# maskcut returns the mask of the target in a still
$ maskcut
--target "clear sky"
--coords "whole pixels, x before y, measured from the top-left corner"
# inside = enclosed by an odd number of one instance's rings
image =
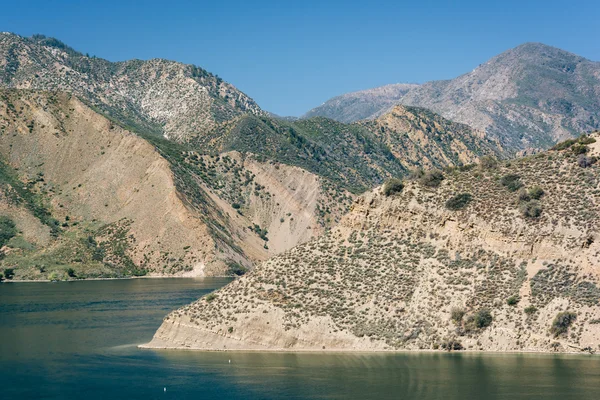
[[[4,2],[0,10],[0,31],[9,31],[26,36],[37,33],[55,37],[82,52],[112,60],[165,58],[198,65],[218,75],[251,96],[265,109],[281,115],[299,115],[338,94],[399,82],[420,82],[452,78],[469,71],[496,54],[525,42],[534,41],[556,46],[593,60],[600,60],[600,0],[507,0],[429,1],[425,0],[399,1],[294,1],[155,1],[104,0],[100,1],[21,0]]]

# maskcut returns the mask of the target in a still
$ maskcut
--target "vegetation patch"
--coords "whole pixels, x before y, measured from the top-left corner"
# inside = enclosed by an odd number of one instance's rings
[[[0,216],[0,248],[7,244],[12,238],[16,236],[17,230],[13,220],[8,217],[4,216]]]
[[[403,182],[399,179],[395,178],[389,178],[385,183],[383,187],[383,192],[385,196],[389,196],[394,194],[399,193],[403,190],[404,186]]]
[[[419,181],[423,186],[434,188],[439,186],[444,179],[445,178],[443,174],[440,170],[432,170],[425,172]]]
[[[575,322],[577,315],[576,313],[569,311],[565,311],[557,314],[551,325],[550,332],[556,337],[564,335],[568,332],[569,327]]]
[[[472,195],[468,193],[462,193],[453,197],[446,201],[445,207],[450,210],[459,210],[465,208],[472,200]]]
[[[520,176],[515,174],[508,174],[510,175],[506,175],[501,178],[500,183],[509,190],[509,191],[514,192],[521,188],[523,185],[520,179]]]
[[[532,200],[522,203],[519,207],[520,211],[524,217],[534,219],[540,216],[542,212],[542,208],[540,202],[536,200]]]

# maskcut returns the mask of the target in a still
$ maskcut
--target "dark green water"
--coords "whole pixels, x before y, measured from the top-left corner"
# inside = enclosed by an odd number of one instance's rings
[[[139,350],[135,345],[149,341],[166,313],[228,282],[224,279],[145,279],[140,280],[5,284],[0,284],[0,399],[46,399],[69,398],[100,399],[139,398],[158,399],[347,399],[600,399],[600,357],[594,356],[431,354],[323,354],[217,353]]]

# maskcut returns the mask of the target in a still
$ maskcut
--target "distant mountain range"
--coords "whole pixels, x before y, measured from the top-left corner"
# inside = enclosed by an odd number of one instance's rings
[[[451,80],[428,82],[422,85],[396,84],[342,95],[331,99],[306,113],[303,118],[322,116],[344,122],[375,118],[387,112],[396,104],[416,106],[427,108],[453,121],[464,123],[483,131],[491,137],[499,140],[508,150],[520,150],[528,148],[547,148],[562,139],[600,128],[600,62],[591,61],[566,51],[538,43],[527,43],[498,55],[472,71]]]

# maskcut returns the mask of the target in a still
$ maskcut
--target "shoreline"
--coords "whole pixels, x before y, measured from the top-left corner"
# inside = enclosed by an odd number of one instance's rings
[[[264,349],[209,349],[182,347],[149,346],[150,343],[140,344],[136,346],[138,349],[147,350],[166,350],[181,351],[204,352],[211,353],[215,352],[232,353],[303,353],[308,354],[320,353],[325,354],[330,353],[341,354],[339,353],[358,354],[398,354],[402,353],[411,354],[432,354],[436,353],[443,354],[488,354],[492,355],[513,354],[565,355],[599,356],[600,354],[578,351],[580,352],[573,351],[553,352],[533,350],[458,350],[449,351],[430,349],[418,349],[412,350],[408,349],[390,350],[372,350],[350,349],[286,349],[282,348]]]
[[[190,279],[223,278],[228,278],[235,279],[235,277],[227,276],[198,276],[194,277],[186,276],[130,276],[132,277],[104,278],[92,278],[74,279],[54,281],[46,279],[19,279],[15,280],[11,279],[10,280],[4,279],[0,284],[9,283],[48,283],[71,282],[98,281],[124,280],[145,279]]]

